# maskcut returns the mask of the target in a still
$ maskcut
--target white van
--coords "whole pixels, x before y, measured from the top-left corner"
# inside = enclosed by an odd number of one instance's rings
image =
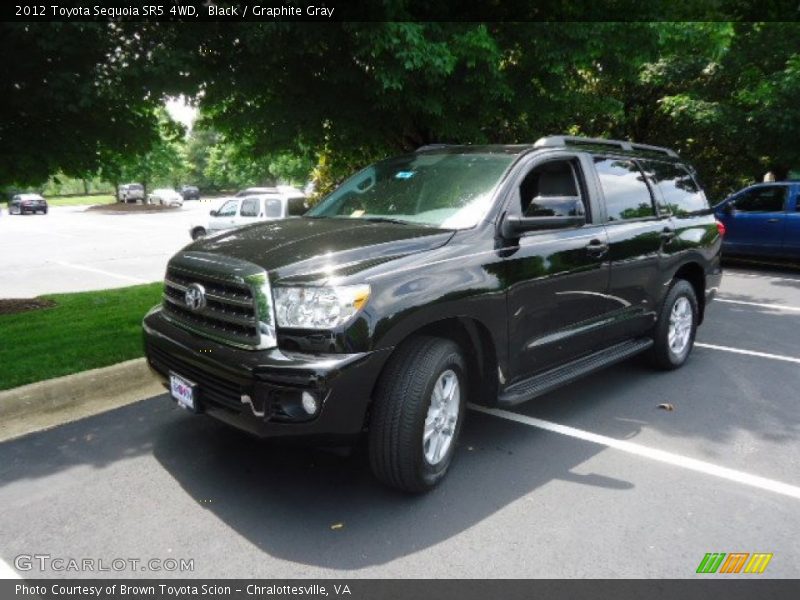
[[[306,197],[293,194],[272,193],[260,195],[252,195],[230,198],[222,201],[218,209],[210,211],[210,215],[207,223],[203,225],[195,224],[190,229],[191,239],[197,239],[209,234],[262,221],[274,220],[303,215],[309,208]]]

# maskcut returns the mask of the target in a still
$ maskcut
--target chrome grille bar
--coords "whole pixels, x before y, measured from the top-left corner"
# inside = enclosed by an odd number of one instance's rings
[[[200,252],[182,252],[172,258],[167,269],[162,306],[165,317],[181,327],[214,340],[244,348],[255,349],[274,347],[276,343],[274,311],[268,277],[265,271],[252,263],[220,255]],[[202,286],[204,303],[191,307],[187,303],[187,291]]]

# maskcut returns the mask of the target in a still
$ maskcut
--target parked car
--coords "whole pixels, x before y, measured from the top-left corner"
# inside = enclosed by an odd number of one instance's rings
[[[143,184],[133,183],[121,185],[120,184],[118,192],[118,201],[123,202],[131,202],[144,201],[145,197],[145,192]]]
[[[785,258],[800,258],[800,181],[783,181],[757,184],[746,188],[732,195],[714,207],[717,218],[725,225],[726,233],[723,244],[723,253],[727,255],[746,255]]]
[[[8,207],[8,211],[9,215],[15,214],[19,215],[40,213],[44,214],[48,214],[48,203],[41,195],[30,193],[16,194],[9,200]]]
[[[721,281],[720,255],[722,234],[691,168],[671,150],[619,141],[554,136],[523,146],[436,146],[374,164],[352,176],[302,218],[259,224],[194,242],[173,257],[167,265],[164,301],[143,318],[145,350],[149,365],[164,379],[178,405],[261,436],[326,444],[349,443],[366,433],[372,471],[384,483],[409,492],[429,490],[443,478],[452,461],[469,403],[493,407],[512,407],[609,365],[645,351],[658,369],[677,369],[688,360],[698,326]]]
[[[305,196],[290,196],[274,191],[273,193],[235,197],[223,200],[217,209],[209,211],[210,216],[207,222],[202,224],[193,224],[190,228],[190,234],[193,240],[207,235],[224,230],[251,224],[260,221],[268,221],[302,215],[309,209]]]
[[[188,185],[184,185],[180,187],[179,192],[184,200],[198,200],[200,197],[199,187]]]
[[[182,206],[184,200],[181,194],[170,188],[157,188],[148,195],[148,203],[153,204],[158,204],[166,206]]]

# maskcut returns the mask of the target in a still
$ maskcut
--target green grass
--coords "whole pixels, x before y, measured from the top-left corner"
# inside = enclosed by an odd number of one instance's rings
[[[115,198],[113,194],[108,194],[106,195],[69,196],[60,196],[46,197],[47,201],[50,206],[62,206],[85,205],[107,204],[111,204],[115,202]]]
[[[116,363],[143,355],[141,321],[145,313],[154,305],[160,302],[163,288],[161,282],[110,290],[44,296],[58,303],[55,307],[8,315],[0,316],[0,390]]]

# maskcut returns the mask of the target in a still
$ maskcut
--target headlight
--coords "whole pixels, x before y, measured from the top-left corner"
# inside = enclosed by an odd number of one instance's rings
[[[277,322],[278,327],[312,329],[331,329],[346,323],[366,305],[370,294],[370,285],[347,286],[273,287]]]

